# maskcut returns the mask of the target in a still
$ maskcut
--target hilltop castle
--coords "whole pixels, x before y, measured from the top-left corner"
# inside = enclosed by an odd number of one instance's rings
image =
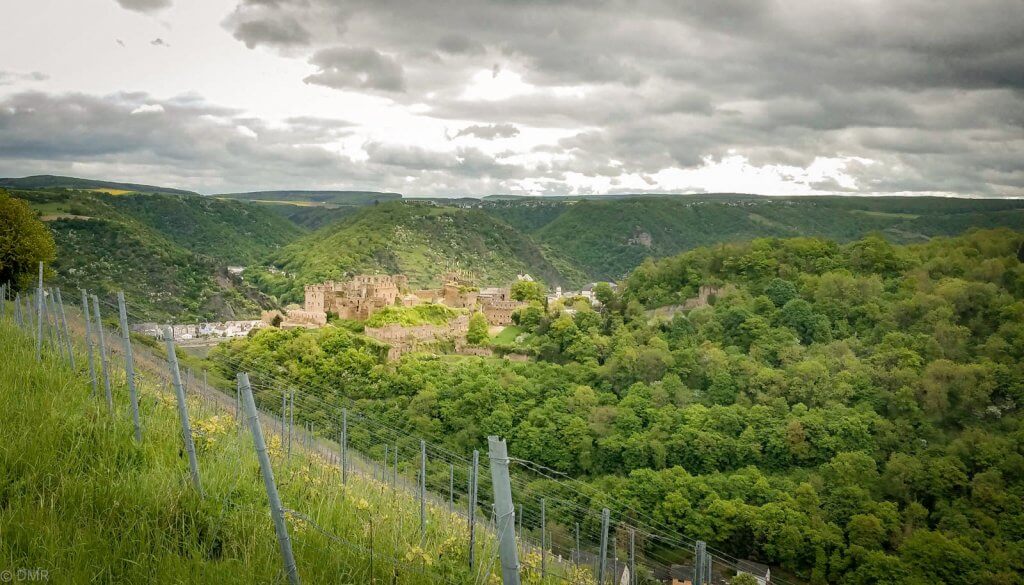
[[[410,290],[406,275],[358,275],[345,282],[330,281],[305,286],[304,306],[289,306],[285,312],[271,311],[264,312],[263,319],[269,323],[276,321],[284,328],[297,327],[317,328],[326,325],[328,313],[333,313],[344,319],[364,321],[377,311],[389,306],[412,306],[423,303],[436,303],[458,309],[478,309],[484,314],[490,325],[503,326],[512,323],[512,313],[527,303],[511,300],[510,288],[490,288],[480,291],[474,285],[471,277],[464,272],[450,271],[442,276],[442,284],[439,288]]]
[[[304,311],[311,313],[335,313],[342,319],[365,320],[376,311],[385,307],[392,306],[408,292],[408,281],[404,275],[359,275],[348,281],[339,283],[333,281],[305,286],[305,302]]]

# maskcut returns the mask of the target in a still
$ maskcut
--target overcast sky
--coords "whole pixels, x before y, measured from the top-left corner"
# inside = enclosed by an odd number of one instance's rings
[[[0,176],[60,174],[178,186],[207,193],[263,189],[368,189],[437,196],[487,195],[492,193],[739,192],[774,194],[947,194],[967,196],[1024,196],[1024,0],[569,0],[4,0],[0,25]]]

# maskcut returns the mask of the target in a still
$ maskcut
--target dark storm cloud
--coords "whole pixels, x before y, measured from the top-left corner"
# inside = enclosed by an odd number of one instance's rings
[[[312,46],[336,43],[340,37],[373,39],[382,50],[392,51],[423,47],[425,39],[436,38],[441,49],[451,53],[477,52],[482,46],[508,56],[523,56],[533,80],[559,84],[580,80],[635,82],[650,75],[693,74],[735,85],[774,85],[771,79],[784,70],[792,72],[783,79],[805,78],[802,88],[823,81],[858,84],[874,81],[918,86],[955,85],[1002,86],[1021,82],[1022,7],[1017,0],[979,0],[971,3],[904,0],[869,5],[855,2],[774,2],[748,0],[710,2],[688,1],[522,2],[486,1],[467,3],[454,0],[388,2],[316,0],[268,3],[248,1],[239,6],[239,13],[279,18],[298,29],[303,21],[319,33],[308,43]],[[749,79],[734,77],[743,70],[751,74]]]
[[[289,46],[303,45],[310,41],[310,33],[294,19],[285,17],[280,19],[261,19],[245,20],[238,22],[234,25],[234,34],[235,38],[244,42],[248,48],[253,48],[258,45]]]
[[[172,0],[117,0],[117,3],[124,9],[145,13],[155,12],[171,6]]]
[[[322,85],[336,89],[367,89],[394,92],[405,91],[405,82],[402,66],[393,58],[371,48],[343,47],[334,47],[316,52],[309,62],[318,67],[320,71],[303,79],[308,83]]]
[[[519,130],[514,124],[491,124],[489,125],[470,125],[458,131],[453,138],[458,138],[464,136],[474,136],[481,139],[490,140],[513,137],[519,135]]]

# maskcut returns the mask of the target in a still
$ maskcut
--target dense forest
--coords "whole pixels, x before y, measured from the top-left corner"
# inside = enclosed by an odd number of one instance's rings
[[[642,512],[676,532],[704,540],[734,556],[768,562],[812,583],[1021,583],[1024,570],[1024,330],[1024,271],[1021,233],[1000,228],[902,246],[873,235],[845,244],[818,238],[766,239],[699,249],[659,261],[647,260],[631,274],[618,294],[600,287],[601,308],[534,304],[516,315],[523,333],[513,344],[537,359],[518,364],[494,358],[412,355],[387,365],[378,346],[345,326],[313,331],[267,330],[221,346],[210,357],[228,375],[238,368],[282,370],[298,382],[325,389],[316,407],[299,404],[299,418],[330,420],[323,404],[340,404],[343,394],[382,418],[462,452],[481,446],[489,433],[508,436],[511,454],[589,481],[603,496],[564,495],[596,509],[609,500]],[[704,285],[717,287],[708,304],[684,311],[681,305]],[[537,477],[530,489],[545,490],[546,480]]]

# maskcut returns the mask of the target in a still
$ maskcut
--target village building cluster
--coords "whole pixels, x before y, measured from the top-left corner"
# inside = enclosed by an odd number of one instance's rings
[[[265,327],[267,323],[261,320],[244,320],[240,321],[206,322],[183,324],[161,324],[153,322],[147,322],[131,325],[131,331],[160,339],[165,338],[165,328],[170,326],[172,337],[175,341],[182,342],[216,340],[228,338],[244,337],[251,331]]]
[[[565,300],[579,298],[585,299],[591,305],[595,307],[600,307],[602,303],[597,298],[594,289],[597,283],[591,283],[577,291],[563,291],[562,286],[557,286],[552,293],[547,295],[548,304],[565,299]],[[618,285],[614,283],[607,283],[613,291],[618,291]]]

